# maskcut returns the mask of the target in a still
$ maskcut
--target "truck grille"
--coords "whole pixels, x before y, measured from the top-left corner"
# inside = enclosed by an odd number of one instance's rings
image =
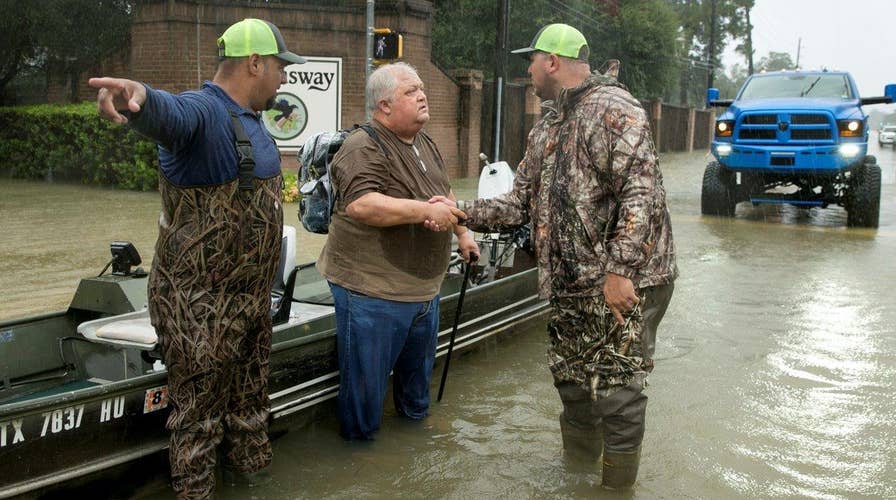
[[[754,115],[748,115],[744,116],[742,123],[746,125],[775,125],[777,122],[777,115],[773,114],[756,114]]]
[[[745,141],[760,141],[764,143],[771,141],[780,144],[806,142],[829,142],[833,140],[835,123],[828,114],[813,112],[804,113],[794,112],[792,113],[746,113],[741,117],[740,124],[736,129],[737,139]]]
[[[807,129],[805,130],[795,129],[791,131],[791,139],[796,140],[831,140],[831,129]]]
[[[792,114],[790,120],[792,124],[829,124],[828,118],[822,114]]]
[[[772,129],[741,129],[739,137],[745,140],[776,140],[776,131]]]

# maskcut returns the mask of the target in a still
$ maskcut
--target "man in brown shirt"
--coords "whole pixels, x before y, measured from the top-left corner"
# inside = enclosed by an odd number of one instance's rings
[[[444,162],[434,142],[422,129],[429,119],[429,110],[422,82],[413,67],[402,62],[380,67],[372,73],[367,85],[368,107],[372,112],[371,135],[359,130],[348,136],[334,159],[331,172],[337,199],[327,241],[316,267],[330,283],[336,309],[340,386],[337,409],[342,435],[348,439],[371,439],[379,427],[389,374],[392,370],[394,402],[398,414],[417,420],[426,416],[430,400],[429,384],[435,357],[438,329],[439,289],[447,268],[451,242],[449,229],[455,231],[463,258],[479,251],[467,229],[456,224],[465,214],[454,207],[426,202],[435,195],[454,199]],[[433,232],[422,225],[428,220]]]

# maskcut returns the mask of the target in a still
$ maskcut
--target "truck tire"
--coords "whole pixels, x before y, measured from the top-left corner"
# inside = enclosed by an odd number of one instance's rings
[[[707,215],[734,217],[736,204],[734,180],[732,173],[723,168],[718,162],[713,161],[708,164],[705,170],[703,178],[701,200],[701,213]]]
[[[860,227],[877,228],[879,223],[881,180],[881,170],[874,157],[869,155],[864,159],[863,164],[853,170],[850,178],[847,210],[848,214],[847,223],[848,227]]]

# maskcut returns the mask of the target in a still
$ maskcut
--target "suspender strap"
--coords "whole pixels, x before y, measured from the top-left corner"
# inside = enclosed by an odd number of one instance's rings
[[[236,138],[235,145],[238,157],[238,170],[239,188],[241,196],[248,202],[251,198],[254,186],[254,175],[255,163],[251,143],[242,124],[237,115],[233,110],[229,110],[232,123]]]

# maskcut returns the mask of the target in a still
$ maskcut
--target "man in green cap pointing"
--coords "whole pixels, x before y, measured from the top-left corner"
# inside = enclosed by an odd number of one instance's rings
[[[497,198],[456,203],[467,214],[466,225],[473,230],[489,232],[493,228],[530,224],[538,263],[540,296],[550,299],[549,336],[549,366],[564,407],[560,420],[565,455],[575,461],[585,460],[592,468],[602,459],[602,484],[609,488],[627,488],[635,483],[644,428],[647,398],[642,392],[652,368],[656,330],[670,300],[677,271],[671,228],[658,160],[645,111],[616,77],[619,62],[613,60],[605,72],[591,72],[588,61],[589,47],[582,33],[567,24],[551,24],[538,31],[530,46],[512,51],[530,60],[528,71],[536,93],[542,100],[543,116],[530,133],[524,158],[519,165],[513,190]],[[441,197],[430,201],[452,203]]]
[[[230,26],[217,41],[219,63],[213,80],[204,83],[200,90],[174,95],[139,82],[115,78],[92,78],[88,84],[99,89],[97,101],[100,115],[116,123],[126,124],[159,144],[161,211],[156,249],[149,281],[149,312],[168,371],[170,450],[172,486],[179,498],[209,498],[214,492],[217,445],[223,442],[225,480],[258,481],[258,471],[270,464],[272,452],[267,433],[269,406],[267,387],[272,334],[270,294],[281,249],[282,219],[280,154],[258,115],[273,104],[278,89],[285,80],[284,67],[305,60],[287,49],[279,29],[265,20],[245,19]]]

